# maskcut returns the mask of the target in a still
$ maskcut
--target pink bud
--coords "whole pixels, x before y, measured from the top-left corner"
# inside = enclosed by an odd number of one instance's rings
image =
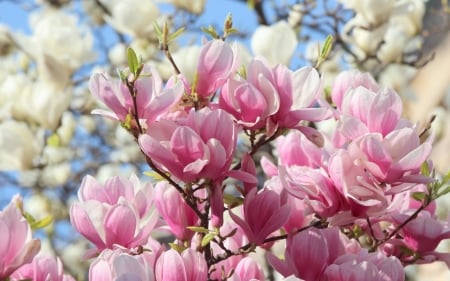
[[[160,182],[155,186],[154,195],[155,204],[160,214],[169,227],[173,235],[180,240],[186,240],[192,238],[194,232],[186,228],[189,226],[197,226],[199,222],[199,218],[198,217],[191,207],[188,206],[178,191],[167,182]]]
[[[202,48],[200,53],[197,71],[198,78],[196,88],[196,92],[199,96],[204,97],[211,95],[224,84],[227,78],[233,73],[235,61],[232,48],[226,43],[221,40],[213,40],[206,43]]]

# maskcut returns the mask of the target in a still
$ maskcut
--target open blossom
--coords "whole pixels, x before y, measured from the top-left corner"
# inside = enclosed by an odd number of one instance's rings
[[[189,207],[177,190],[167,182],[160,182],[155,186],[154,195],[154,199],[156,207],[173,234],[177,239],[184,240],[190,239],[195,233],[187,228],[189,226],[194,226],[198,225],[199,219],[197,215],[190,206]]]
[[[237,215],[230,212],[231,217],[242,229],[246,235],[249,241],[258,245],[263,244],[265,239],[271,234],[282,227],[286,222],[288,220],[290,212],[290,206],[286,204],[282,204],[280,196],[274,191],[266,189],[258,193],[256,188],[255,188],[245,196],[243,210],[243,218],[241,218]],[[256,213],[255,210],[259,210]]]
[[[191,110],[186,118],[175,121],[167,120],[163,120],[149,127],[149,134],[144,134],[139,137],[139,143],[144,153],[154,161],[154,163],[164,168],[178,179],[187,182],[191,182],[203,178],[214,180],[222,178],[229,169],[232,160],[237,138],[237,129],[230,115],[222,110],[212,110],[208,108],[203,108],[202,110],[196,111]]]
[[[241,260],[240,260],[235,269],[234,273],[231,278],[230,280],[235,281],[244,281],[251,280],[260,281],[264,281],[265,279],[264,273],[258,263],[252,258],[247,256]]]
[[[333,103],[339,108],[341,108],[342,100],[347,92],[360,86],[369,90],[376,92],[380,89],[376,82],[373,78],[369,73],[362,73],[358,71],[354,70],[340,72],[335,79],[332,89],[331,96]]]
[[[267,89],[259,89],[251,83],[242,79],[229,79],[222,88],[218,106],[231,114],[237,119],[237,123],[248,129],[260,129],[266,127],[266,119],[270,116],[276,113],[279,109],[279,96],[275,94],[275,89],[271,88],[269,82],[260,82],[263,83],[267,83]]]
[[[201,253],[189,248],[180,253],[172,249],[162,253],[156,262],[155,273],[156,280],[161,281],[203,281],[208,279],[208,269],[205,258]]]
[[[270,26],[260,25],[254,32],[251,41],[251,47],[256,56],[262,56],[269,61],[272,66],[280,63],[288,65],[296,48],[298,43],[295,32],[291,26],[285,21],[280,21]]]
[[[358,253],[360,249],[359,245],[356,241],[350,240],[340,232],[338,228],[319,229],[311,228],[297,234],[288,236],[285,255],[285,260],[280,260],[272,254],[268,254],[268,260],[273,267],[285,277],[292,275],[300,278],[305,281],[315,281],[320,280],[327,266],[333,263],[338,257],[347,253]]]
[[[353,281],[358,280],[377,281],[381,280],[392,281],[405,281],[405,274],[401,262],[395,257],[385,257],[381,252],[372,253],[368,253],[364,250],[362,250],[358,253],[350,253],[339,256],[333,263],[327,267],[324,273],[324,278],[321,280],[328,281]]]
[[[279,156],[279,165],[287,166],[287,167],[295,165],[300,166],[305,166],[313,168],[319,168],[322,164],[322,158],[323,150],[298,131],[295,130],[288,133],[287,135],[278,137],[275,142],[276,150]]]
[[[22,215],[20,209],[14,204],[22,199],[20,197],[16,196],[8,206],[0,212],[0,231],[2,239],[0,239],[0,280],[6,279],[6,278],[17,269],[23,265],[31,262],[40,249],[40,241],[36,239],[32,239],[30,226]]]
[[[431,139],[421,144],[417,133],[411,128],[404,128],[392,132],[383,138],[381,134],[367,134],[355,140],[345,149],[340,149],[330,157],[328,171],[333,182],[350,204],[353,216],[362,216],[384,212],[389,205],[393,195],[403,191],[417,183],[423,183],[430,180],[420,174],[420,166],[427,158],[431,151]]]
[[[155,281],[154,270],[155,252],[151,251],[145,251],[138,255],[131,255],[119,249],[115,250],[105,249],[91,264],[89,270],[89,280],[94,281],[98,280],[109,281],[129,280],[144,281]]]
[[[32,262],[24,265],[14,272],[11,276],[11,280],[22,280],[45,281],[49,280],[54,281],[75,281],[75,279],[69,275],[64,274],[63,269],[63,265],[60,259],[56,258],[43,254],[38,254],[40,255],[35,256]]]
[[[356,88],[348,90],[344,96],[340,107],[338,108],[342,114],[339,121],[339,132],[344,135],[347,139],[351,140],[368,133],[379,133],[385,136],[394,130],[398,126],[402,112],[402,102],[400,96],[392,90],[388,88],[375,92],[370,89],[360,86]]]
[[[428,263],[437,260],[441,260],[445,262],[450,266],[450,253],[440,253],[436,251],[438,244],[443,240],[450,239],[450,226],[448,221],[444,222],[438,221],[436,217],[431,214],[427,211],[424,211],[419,213],[417,217],[404,226],[400,231],[401,239],[393,239],[388,245],[385,250],[399,256],[400,259],[407,262],[413,260],[419,259],[418,263]],[[410,217],[415,210],[411,209],[402,213],[392,213],[392,220],[395,225],[400,225]],[[401,249],[406,247],[413,252],[409,255],[402,253]]]
[[[141,185],[136,176],[132,176],[130,180],[114,177],[108,180],[103,184],[98,183],[95,179],[90,176],[86,176],[83,181],[78,193],[79,202],[74,203],[70,210],[70,219],[73,227],[96,246],[93,253],[107,248],[111,249],[116,245],[128,248],[133,248],[141,245],[147,242],[150,233],[153,229],[158,221],[158,217],[153,210],[152,205],[152,187],[150,183]]]
[[[279,169],[279,178],[284,190],[288,192],[292,196],[299,199],[302,199],[307,213],[313,213],[318,215],[321,217],[330,217],[347,208],[348,208],[343,196],[342,195],[324,171],[317,169],[313,169],[308,167],[294,166],[287,167],[281,166]]]
[[[136,109],[134,106],[133,97],[125,82],[110,77],[105,73],[97,73],[90,77],[89,86],[91,93],[114,112],[96,109],[93,113],[101,114],[114,119],[124,122],[130,114],[137,114],[142,126],[146,126],[168,112],[180,99],[183,93],[183,84],[180,82],[176,83],[170,88],[163,89],[163,82],[157,71],[153,67],[145,66],[140,76],[134,83],[136,91]]]

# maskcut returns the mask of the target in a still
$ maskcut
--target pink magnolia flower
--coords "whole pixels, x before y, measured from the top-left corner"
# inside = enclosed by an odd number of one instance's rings
[[[336,108],[341,108],[342,100],[347,92],[353,89],[355,89],[361,86],[365,88],[374,92],[379,92],[379,87],[376,82],[373,78],[369,73],[362,73],[358,71],[354,70],[344,71],[339,74],[336,78],[333,85],[331,95],[333,103],[338,107]]]
[[[274,191],[280,195],[281,202],[290,206],[291,211],[289,217],[289,218],[283,226],[284,231],[288,233],[293,232],[309,224],[312,219],[312,215],[308,211],[308,207],[305,203],[305,200],[295,197],[288,193],[283,186],[282,180],[280,176],[274,176],[268,180],[264,183],[264,187]]]
[[[405,274],[401,262],[395,257],[385,257],[381,252],[372,253],[368,253],[364,250],[361,250],[358,254],[350,253],[340,256],[330,265],[326,269],[324,273],[324,278],[321,280],[328,281],[354,281],[358,280],[373,281],[385,280],[388,281],[405,281]]]
[[[178,191],[167,182],[160,182],[156,184],[154,192],[154,199],[156,207],[163,218],[165,223],[169,226],[171,232],[177,239],[184,240],[190,239],[194,234],[194,232],[186,228],[189,226],[197,226],[199,222],[199,218],[198,217],[191,207],[188,206]]]
[[[342,114],[339,121],[338,131],[349,140],[353,140],[367,133],[379,133],[385,136],[394,130],[398,126],[402,112],[402,103],[401,99],[397,93],[390,89],[386,89],[376,92],[360,86],[347,92],[342,101],[341,107],[339,108]]]
[[[204,44],[200,52],[197,70],[197,74],[198,78],[195,90],[198,95],[202,97],[206,97],[211,95],[224,84],[227,79],[233,74],[236,63],[236,58],[231,47],[228,44],[221,40],[212,40]]]
[[[75,279],[69,275],[65,275],[63,271],[63,265],[60,259],[49,256],[44,254],[40,254],[35,256],[32,262],[24,265],[14,272],[11,276],[11,280],[22,280],[45,281],[49,280],[54,281],[75,281]]]
[[[111,112],[98,109],[93,111],[93,113],[100,114],[124,122],[127,120],[127,116],[137,114],[142,126],[145,127],[170,110],[179,101],[183,94],[184,90],[183,83],[179,82],[169,88],[163,89],[163,83],[162,79],[158,73],[153,67],[145,66],[140,76],[134,84],[136,91],[136,108],[135,108],[132,95],[125,82],[110,77],[105,73],[97,73],[91,76],[89,87],[92,94],[113,111]]]
[[[315,107],[319,99],[322,87],[320,78],[318,73],[312,68],[305,67],[300,69],[295,72],[291,72],[287,67],[280,65],[271,68],[265,62],[256,59],[250,62],[247,69],[247,82],[243,81],[229,81],[227,85],[222,92],[221,99],[219,105],[236,117],[238,122],[249,128],[261,128],[265,126],[269,135],[273,134],[278,127],[285,128],[292,128],[297,127],[302,120],[311,121],[318,121],[329,117],[330,113],[327,109]]]
[[[307,214],[313,213],[323,218],[328,218],[348,208],[344,198],[341,193],[336,187],[325,172],[321,170],[298,166],[285,167],[281,166],[279,169],[279,178],[284,190],[285,190],[292,196],[303,200]]]
[[[400,256],[402,260],[409,261],[414,261],[419,257],[419,263],[424,263],[431,262],[435,260],[443,260],[450,266],[450,253],[440,253],[435,251],[440,242],[446,239],[450,239],[450,226],[449,221],[443,222],[438,221],[436,217],[426,211],[421,211],[416,218],[406,224],[400,231],[401,239],[394,239],[392,245],[397,247],[396,252],[400,253],[400,248],[405,247],[411,250],[415,254],[410,256],[405,255],[404,253]],[[412,209],[402,213],[392,213],[392,219],[395,226],[402,224],[405,221],[412,215],[415,210]]]
[[[231,218],[240,226],[248,238],[250,242],[254,243],[258,245],[262,245],[267,237],[274,232],[279,229],[285,224],[289,217],[290,211],[290,205],[282,204],[280,196],[274,191],[265,189],[258,193],[256,187],[245,196],[243,208],[243,219],[231,212],[230,213]],[[256,213],[255,210],[259,210]]]
[[[269,252],[268,259],[270,264],[285,277],[293,275],[305,281],[315,281],[320,280],[327,266],[333,263],[338,257],[347,253],[356,253],[360,251],[358,242],[350,240],[340,232],[339,228],[335,228],[319,229],[311,228],[297,234],[288,236],[284,261],[280,260],[274,255]]]
[[[237,281],[245,281],[249,280],[262,281],[266,280],[263,272],[261,268],[256,261],[252,258],[247,256],[240,260],[235,269],[234,273],[230,279],[230,280]]]
[[[222,88],[220,97],[219,98],[219,107],[233,115],[236,119],[238,124],[242,125],[245,128],[254,130],[263,128],[266,126],[267,118],[275,114],[279,109],[279,97],[275,88],[265,77],[261,75],[259,80],[260,88],[258,88],[251,83],[242,79],[229,79]]]
[[[16,203],[20,203],[21,199],[17,194],[6,208],[4,208],[0,213],[0,231],[2,239],[0,239],[0,280],[6,279],[17,269],[26,264],[31,262],[40,249],[40,241],[36,239],[32,239],[30,226],[21,213],[18,207],[16,207]]]
[[[276,150],[279,156],[279,165],[287,166],[288,167],[293,165],[302,166],[307,166],[313,168],[317,168],[322,166],[322,159],[323,149],[319,148],[317,145],[312,142],[303,134],[298,131],[291,131],[285,136],[281,136],[276,139],[275,144]]]
[[[152,207],[152,185],[148,183],[142,186],[136,176],[130,177],[130,180],[114,177],[106,181],[104,185],[98,183],[95,179],[90,176],[85,176],[78,193],[78,197],[80,201],[73,204],[70,210],[70,219],[73,227],[96,246],[96,250],[87,254],[95,254],[95,251],[101,251],[107,248],[111,249],[116,245],[128,248],[133,248],[144,244],[147,242],[150,233],[156,225],[158,218]]]
[[[430,180],[420,174],[420,166],[427,158],[431,151],[431,139],[421,144],[418,136],[414,129],[404,128],[389,133],[385,138],[380,134],[366,134],[350,143],[346,150],[341,149],[330,157],[328,171],[333,182],[345,197],[350,205],[354,216],[358,217],[383,213],[391,203],[392,196],[412,187],[416,183],[423,183]]]
[[[94,281],[115,281],[124,280],[147,281],[159,280],[160,279],[155,279],[153,266],[155,253],[154,252],[146,251],[137,255],[131,255],[119,249],[114,250],[106,249],[91,263],[89,270],[89,280]]]
[[[207,179],[215,180],[224,176],[229,169],[232,160],[237,138],[237,129],[230,115],[222,110],[212,110],[208,108],[204,108],[198,111],[190,111],[189,115],[185,118],[177,121],[163,120],[149,127],[149,134],[144,134],[139,137],[139,143],[144,153],[155,163],[169,172],[178,179],[185,182],[192,182],[202,178]]]
[[[204,256],[195,250],[188,248],[180,254],[176,251],[171,249],[161,254],[156,263],[155,274],[156,280],[161,281],[203,281],[208,279],[208,268]]]

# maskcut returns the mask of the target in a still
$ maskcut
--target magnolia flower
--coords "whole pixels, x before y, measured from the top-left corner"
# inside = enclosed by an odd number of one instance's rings
[[[250,242],[254,243],[257,245],[262,245],[267,237],[274,232],[282,227],[288,220],[290,213],[290,206],[286,204],[282,204],[280,196],[274,191],[266,189],[258,193],[256,187],[245,196],[244,201],[242,218],[237,215],[230,212],[230,215],[234,222],[240,226]],[[258,209],[258,213],[254,211]]]
[[[234,273],[231,277],[230,280],[235,281],[248,281],[246,280],[262,281],[266,280],[263,271],[257,262],[252,258],[248,256],[240,260],[235,269]]]
[[[36,123],[47,129],[53,130],[57,128],[60,122],[60,120],[64,112],[68,109],[71,99],[71,93],[69,89],[65,90],[60,90],[54,85],[46,83],[42,81],[38,81],[29,84],[27,88],[17,94],[13,109],[14,116],[18,119]]]
[[[307,167],[295,166],[285,167],[281,166],[279,169],[279,179],[284,190],[294,197],[302,199],[306,209],[308,209],[308,213],[313,213],[317,214],[321,217],[330,217],[347,208],[341,193],[329,178],[328,175],[321,170]]]
[[[405,281],[405,274],[401,262],[395,257],[385,257],[381,252],[369,253],[363,250],[360,253],[356,254],[349,253],[349,254],[342,255],[335,260],[332,264],[325,269],[324,276],[325,276],[324,280],[343,281],[365,280],[370,281],[386,280],[387,281]]]
[[[184,200],[179,192],[167,182],[160,182],[155,186],[154,195],[154,199],[156,207],[173,234],[177,239],[184,240],[191,239],[194,234],[195,233],[187,228],[189,226],[197,226],[199,222],[199,219],[197,215],[193,210]]]
[[[339,109],[342,115],[339,122],[338,131],[350,140],[353,140],[367,133],[379,133],[385,136],[394,130],[398,126],[402,112],[402,102],[400,96],[392,90],[387,88],[377,92],[374,92],[366,88],[360,86],[354,89],[350,89],[343,98],[342,103]]]
[[[154,161],[154,163],[164,168],[178,179],[188,183],[202,178],[214,180],[222,178],[228,170],[230,166],[236,144],[237,129],[229,114],[220,109],[212,110],[207,107],[198,111],[190,111],[187,117],[178,121],[162,120],[149,126],[148,130],[149,134],[144,134],[139,137],[139,143],[144,153]]]
[[[113,0],[109,1],[102,1],[112,14],[105,16],[106,21],[112,25],[117,31],[136,37],[140,37],[144,38],[152,32],[153,28],[153,24],[157,19],[159,15],[159,11],[158,7],[153,0],[144,1],[136,0],[123,1],[119,0]]]
[[[32,14],[30,23],[33,33],[32,37],[18,36],[16,38],[21,46],[23,48],[35,58],[39,60],[47,60],[47,65],[44,64],[40,66],[41,73],[47,67],[49,62],[53,63],[56,68],[50,71],[55,74],[66,71],[70,73],[76,70],[85,63],[93,59],[94,55],[92,51],[93,41],[93,37],[87,28],[79,25],[78,19],[75,15],[66,13],[59,9],[48,9],[41,10],[37,13]]]
[[[0,170],[26,170],[33,167],[33,159],[38,156],[41,150],[41,144],[29,127],[24,123],[11,120],[9,120],[0,123],[0,156]]]
[[[11,280],[24,280],[26,279],[36,281],[45,281],[49,280],[54,281],[75,281],[75,279],[69,275],[65,275],[63,271],[63,265],[60,259],[56,258],[43,254],[38,254],[40,255],[35,256],[32,262],[24,265],[14,272],[11,276]]]
[[[290,235],[287,240],[285,255],[285,261],[279,260],[276,256],[271,253],[268,254],[269,263],[279,272],[285,277],[293,275],[300,278],[305,281],[312,281],[321,280],[324,270],[340,256],[350,253],[358,253],[360,250],[359,244],[355,241],[349,240],[338,228],[334,228],[320,229],[310,228],[294,235]],[[354,279],[357,280],[365,280],[363,279]]]
[[[205,6],[206,0],[198,0],[194,1],[186,0],[163,0],[172,4],[181,9],[183,9],[195,14],[202,14]]]
[[[350,143],[346,149],[340,149],[330,157],[328,171],[330,177],[334,184],[346,198],[351,207],[352,213],[356,217],[384,213],[391,202],[392,195],[402,192],[416,183],[427,183],[430,179],[420,175],[420,168],[422,164],[428,157],[431,151],[431,139],[421,144],[417,132],[410,127],[393,131],[383,138],[381,134],[366,134]]]
[[[110,108],[113,112],[98,109],[93,111],[93,113],[98,113],[125,123],[130,114],[137,114],[141,124],[144,128],[169,111],[179,100],[183,93],[183,86],[181,82],[176,83],[172,88],[163,89],[163,82],[157,71],[152,67],[148,66],[144,66],[140,77],[136,80],[134,84],[136,91],[136,109],[132,96],[125,82],[118,79],[113,79],[104,73],[97,73],[90,77],[89,87],[92,94]]]
[[[131,255],[119,249],[113,250],[105,249],[91,264],[89,270],[89,280],[95,280],[112,281],[125,280],[148,281],[161,280],[159,279],[155,279],[154,272],[154,261],[156,257],[156,253],[153,251],[145,251],[137,255]]]
[[[159,281],[203,281],[208,279],[208,268],[204,256],[200,253],[190,248],[189,248],[180,253],[172,249],[162,253],[156,262],[155,271],[155,278]]]
[[[301,166],[307,166],[313,168],[319,168],[322,164],[322,156],[323,152],[322,149],[317,146],[303,135],[303,134],[297,131],[293,130],[286,135],[278,137],[275,142],[276,152],[277,150],[279,161],[279,165],[288,166],[296,165]]]
[[[78,192],[78,198],[80,202],[74,203],[70,210],[70,220],[73,227],[95,245],[97,248],[89,252],[88,255],[94,254],[97,251],[101,251],[107,248],[112,249],[116,244],[126,248],[133,248],[145,244],[149,238],[150,233],[156,225],[158,218],[152,208],[152,185],[148,183],[146,184],[141,184],[136,176],[132,175],[129,180],[116,177],[111,178],[102,185],[89,175],[85,177]]]
[[[8,206],[1,211],[0,212],[0,233],[2,233],[2,239],[0,239],[0,280],[6,279],[17,269],[23,265],[31,262],[36,254],[39,252],[41,244],[39,240],[31,238],[31,230],[30,226],[23,216],[16,204],[22,200],[19,196],[15,196]]]
[[[349,8],[355,10],[356,13],[362,16],[367,23],[373,26],[377,26],[384,22],[388,20],[392,12],[393,7],[395,1],[387,0],[339,0],[342,2]]]
[[[356,70],[351,70],[349,71],[344,71],[340,72],[335,79],[332,88],[331,97],[333,102],[337,108],[341,108],[343,98],[348,92],[361,86],[364,88],[374,92],[378,92],[380,88],[375,81],[372,76],[368,73],[362,73]]]
[[[280,21],[271,26],[266,26],[262,25],[257,28],[253,34],[251,41],[251,46],[255,55],[265,57],[271,65],[282,64],[288,65],[295,50],[298,43],[295,32],[287,22],[283,21]]]
[[[197,80],[195,86],[195,92],[202,97],[206,97],[211,95],[224,84],[227,79],[233,74],[236,66],[236,58],[231,47],[226,43],[221,40],[216,39],[206,43],[201,49],[197,66]]]

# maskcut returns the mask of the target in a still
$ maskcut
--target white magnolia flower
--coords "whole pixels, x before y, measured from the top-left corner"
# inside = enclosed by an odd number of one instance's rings
[[[357,14],[361,15],[368,24],[366,27],[373,26],[377,26],[387,21],[391,14],[394,7],[394,2],[396,1],[390,0],[340,0],[347,8],[355,10]]]
[[[259,26],[254,33],[251,40],[251,46],[254,53],[256,55],[262,56],[266,58],[270,64],[274,65],[279,63],[288,65],[295,50],[298,43],[295,32],[287,22],[283,21],[280,21],[271,26]]]
[[[60,91],[52,86],[42,82],[34,82],[21,92],[17,94],[13,109],[13,115],[20,120],[25,120],[32,123],[36,123],[45,128],[53,130],[58,126],[61,117],[63,113],[69,106],[71,95],[70,90]]]
[[[89,30],[78,23],[78,18],[74,15],[68,14],[58,9],[48,8],[35,13],[30,16],[30,24],[33,33],[31,37],[21,34],[15,34],[14,39],[26,53],[32,56],[37,61],[37,68],[40,80],[61,89],[66,86],[69,82],[71,74],[87,62],[91,61],[94,57],[93,46],[93,38]]]
[[[53,187],[59,186],[65,184],[68,180],[71,174],[71,167],[69,162],[63,162],[65,163],[60,163],[56,165],[52,165],[46,166],[45,167],[42,171],[40,178],[40,184],[44,186]]]
[[[106,21],[112,25],[117,31],[136,37],[146,37],[153,29],[152,25],[154,21],[156,21],[159,15],[159,10],[156,4],[151,0],[130,0],[126,1],[120,0],[111,0],[107,1],[102,1],[112,14],[105,17]]]
[[[200,14],[203,12],[206,1],[207,0],[194,0],[196,1],[188,0],[162,0],[163,2],[167,2],[172,4],[176,6],[178,8],[186,10],[189,12],[196,14]]]
[[[74,15],[65,13],[61,10],[51,9],[46,9],[42,11],[31,15],[30,20],[30,24],[34,33],[32,38],[34,45],[29,47],[37,48],[44,54],[52,57],[61,64],[67,66],[72,70],[76,70],[83,64],[93,59],[94,53],[92,52],[93,42],[93,38],[88,28],[78,23],[78,18]]]
[[[41,148],[40,142],[33,132],[28,127],[25,123],[12,120],[8,120],[0,123],[0,170],[6,171],[25,170],[32,168],[34,159],[39,155]]]

